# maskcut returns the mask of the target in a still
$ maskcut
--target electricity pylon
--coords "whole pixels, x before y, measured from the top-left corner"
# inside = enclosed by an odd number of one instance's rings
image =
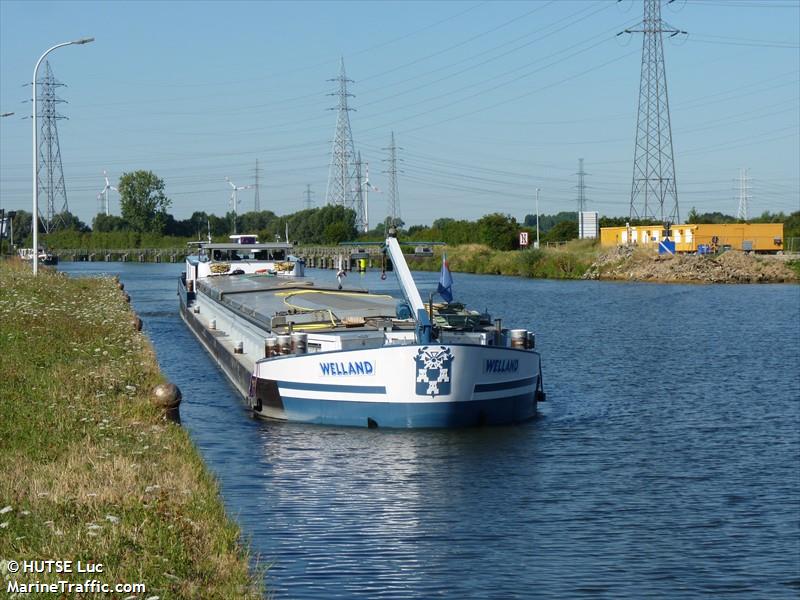
[[[398,189],[397,174],[403,172],[397,169],[397,164],[398,160],[403,160],[397,158],[397,152],[398,148],[395,143],[394,132],[391,132],[390,146],[383,149],[389,151],[389,159],[383,161],[389,163],[389,168],[383,172],[389,174],[388,197],[388,205],[387,228],[396,226],[398,219],[399,196]]]
[[[331,159],[326,194],[326,204],[342,205],[347,208],[355,208],[354,180],[355,176],[353,165],[355,158],[355,154],[350,123],[349,112],[355,109],[349,107],[349,98],[354,97],[347,89],[347,85],[354,82],[346,77],[343,57],[340,64],[340,75],[336,78],[328,81],[338,82],[338,90],[330,95],[339,97],[338,106],[328,110],[337,110],[337,118],[336,129],[331,152]]]
[[[587,174],[584,170],[583,164],[584,158],[579,158],[579,170],[576,174],[578,175],[578,183],[577,187],[578,191],[578,213],[583,212],[587,201],[585,192],[586,188],[584,178]]]
[[[748,203],[749,199],[748,188],[748,183],[747,168],[740,168],[739,189],[739,203],[737,213],[737,219],[747,221],[748,219]]]
[[[311,185],[307,183],[306,187],[306,191],[304,192],[305,200],[305,209],[307,210],[312,208],[313,204],[312,196],[313,192],[311,189]]]
[[[254,187],[255,191],[254,200],[254,211],[259,213],[260,209],[260,175],[262,170],[259,166],[259,162],[256,158],[254,173],[255,181]]]
[[[49,61],[45,61],[45,74],[36,83],[41,87],[37,94],[38,103],[37,118],[40,123],[38,140],[39,164],[37,179],[40,197],[46,198],[44,213],[40,215],[45,233],[49,233],[63,224],[61,215],[69,210],[62,166],[57,126],[57,121],[66,117],[57,113],[56,104],[65,102],[56,96],[56,89],[65,85],[55,79]],[[61,206],[61,211],[56,213],[56,206]]]
[[[667,32],[672,37],[686,32],[672,27],[661,19],[661,0],[644,0],[644,17],[638,28],[625,30],[619,33],[643,33],[643,42],[634,165],[630,207],[630,220],[637,219],[677,223],[680,219],[673,153],[673,149],[663,47],[663,34]]]

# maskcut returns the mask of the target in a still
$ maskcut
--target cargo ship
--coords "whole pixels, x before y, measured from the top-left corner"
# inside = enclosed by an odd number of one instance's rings
[[[292,255],[289,243],[259,243],[254,236],[236,236],[228,243],[197,242],[196,252],[187,257],[178,290],[181,317],[258,416],[273,420],[347,426],[399,428],[441,428],[512,424],[529,420],[537,414],[537,403],[544,400],[540,355],[535,349],[535,333],[524,329],[504,329],[500,321],[456,303],[424,304],[395,237],[386,238],[384,251],[399,282],[403,298],[396,298],[347,285],[331,285],[319,278],[306,277],[304,261]]]

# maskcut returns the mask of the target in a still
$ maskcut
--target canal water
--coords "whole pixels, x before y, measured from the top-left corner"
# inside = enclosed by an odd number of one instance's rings
[[[731,597],[754,598],[797,598],[800,593],[800,286],[772,285],[705,286],[553,281],[454,274],[456,299],[503,317],[506,325],[534,329],[542,356],[547,399],[539,419],[521,426],[455,431],[392,431],[278,424],[251,419],[244,404],[177,316],[176,283],[181,265],[66,263],[59,268],[76,275],[119,273],[153,343],[165,374],[183,390],[182,421],[220,481],[227,510],[240,524],[261,565],[270,565],[265,580],[275,599],[398,598]],[[369,288],[397,293],[396,283],[370,272],[362,281]],[[416,273],[424,297],[435,288],[437,273]],[[334,282],[335,272],[316,272]],[[349,274],[348,283],[359,282],[359,274]]]

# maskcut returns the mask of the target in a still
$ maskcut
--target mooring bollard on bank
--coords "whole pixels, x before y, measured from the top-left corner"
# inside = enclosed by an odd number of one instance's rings
[[[164,410],[166,418],[177,423],[180,423],[179,407],[182,399],[182,394],[178,386],[172,383],[165,383],[157,385],[153,388],[151,396],[151,401],[155,406]]]

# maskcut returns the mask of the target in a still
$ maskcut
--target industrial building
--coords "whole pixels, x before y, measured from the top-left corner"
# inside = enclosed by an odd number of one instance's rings
[[[669,238],[675,243],[675,251],[689,253],[730,249],[763,253],[775,253],[784,249],[783,223],[737,223],[733,224],[686,224],[672,225]],[[601,228],[600,242],[602,246],[613,246],[632,245],[657,247],[660,241],[666,237],[663,226],[657,225],[606,227]]]

